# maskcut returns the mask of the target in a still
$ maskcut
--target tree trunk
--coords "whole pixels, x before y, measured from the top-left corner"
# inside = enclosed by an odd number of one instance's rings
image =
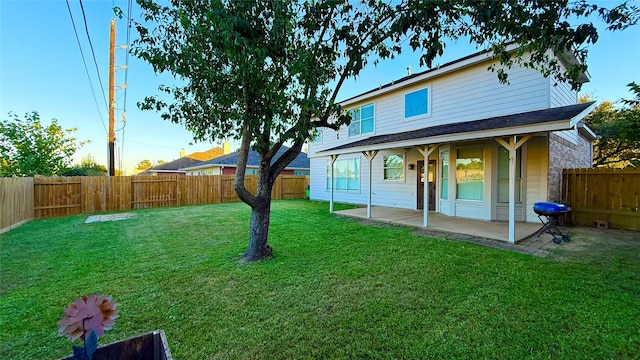
[[[257,194],[252,194],[245,188],[244,184],[246,164],[249,151],[249,142],[244,134],[241,146],[234,184],[234,188],[238,197],[252,208],[252,213],[250,223],[250,235],[249,244],[246,251],[241,256],[240,263],[248,263],[272,256],[272,248],[267,244],[270,220],[270,210],[272,195],[272,189],[276,178],[287,165],[300,153],[303,141],[297,142],[271,165],[271,159],[282,144],[272,148],[266,154],[260,153],[260,164],[257,188]]]
[[[242,261],[248,263],[272,256],[272,248],[267,244],[270,219],[270,198],[264,206],[256,207],[252,208],[252,211],[250,223],[250,238],[248,248],[242,256]]]

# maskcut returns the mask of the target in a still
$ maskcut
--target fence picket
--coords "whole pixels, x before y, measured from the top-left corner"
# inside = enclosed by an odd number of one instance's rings
[[[5,231],[22,222],[35,218],[45,218],[85,213],[109,212],[152,207],[219,203],[239,201],[233,187],[234,175],[210,176],[170,176],[66,177],[0,178],[0,232]],[[304,198],[304,186],[308,184],[308,177],[281,176],[277,180],[278,191],[274,191],[273,200]],[[246,175],[245,185],[250,192],[255,194],[257,190],[257,175]]]
[[[572,208],[571,220],[574,225],[593,226],[596,221],[607,222],[609,227],[614,228],[640,230],[640,210],[638,200],[640,196],[640,169],[615,169],[593,168],[589,169],[563,169],[563,201],[567,202]]]

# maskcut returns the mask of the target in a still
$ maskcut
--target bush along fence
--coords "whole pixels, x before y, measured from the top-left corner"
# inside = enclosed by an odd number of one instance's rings
[[[640,169],[623,169],[590,168],[586,169],[564,169],[562,184],[563,201],[571,207],[571,223],[575,225],[607,227],[611,228],[640,230]]]
[[[111,212],[145,208],[231,202],[239,201],[233,187],[234,175],[208,176],[185,176],[173,175],[169,176],[68,177],[0,178],[0,200],[2,212],[0,229],[34,218],[45,218],[87,213]],[[271,195],[274,200],[304,198],[309,179],[305,176],[280,175],[276,181]],[[245,185],[249,191],[255,193],[257,188],[257,175],[246,175]]]

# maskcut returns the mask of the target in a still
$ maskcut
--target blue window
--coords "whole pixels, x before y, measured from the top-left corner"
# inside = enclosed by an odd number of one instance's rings
[[[429,113],[428,102],[429,88],[425,88],[409,93],[405,94],[405,113],[404,117],[408,118],[420,115],[426,115]]]
[[[348,111],[352,118],[349,128],[348,132],[349,136],[359,135],[361,134],[370,133],[374,131],[374,104],[368,104]]]

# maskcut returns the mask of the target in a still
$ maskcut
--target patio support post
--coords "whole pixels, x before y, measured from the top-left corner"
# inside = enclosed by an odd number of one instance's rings
[[[330,181],[330,213],[333,213],[334,209],[334,164],[337,159],[338,155],[331,155],[331,160]]]
[[[367,218],[371,218],[371,214],[372,192],[372,161],[378,153],[378,149],[373,151],[363,151],[362,153],[368,161],[368,177],[369,189],[368,193],[367,214]]]
[[[424,188],[423,195],[424,195],[423,208],[423,227],[428,227],[428,219],[429,199],[428,176],[428,169],[429,157],[438,147],[438,145],[428,145],[423,147],[416,147],[417,150],[423,155],[424,159],[424,166],[423,170],[425,174],[425,180],[423,184]],[[420,176],[420,174],[417,175]]]
[[[508,144],[503,138],[495,138],[495,140],[509,151],[509,234],[508,243],[515,244],[515,195],[516,165],[516,150],[532,137],[529,135],[525,136],[518,141],[516,135],[514,135],[509,137]]]

